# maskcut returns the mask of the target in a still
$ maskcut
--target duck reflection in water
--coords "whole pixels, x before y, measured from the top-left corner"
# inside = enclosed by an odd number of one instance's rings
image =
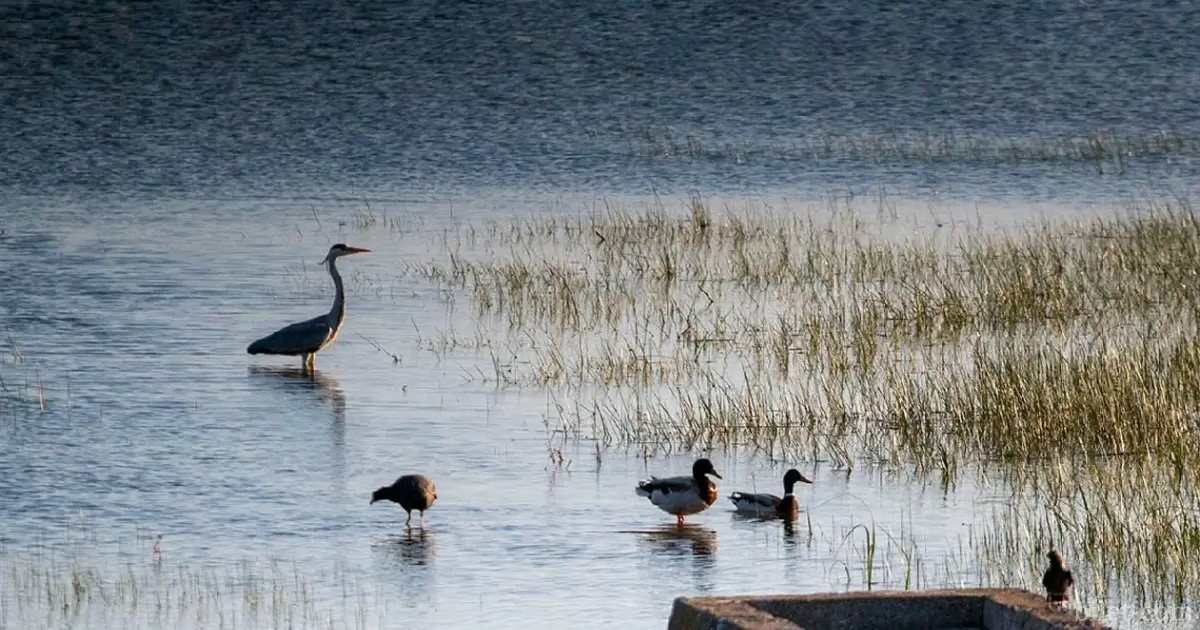
[[[435,555],[435,541],[434,534],[425,528],[408,529],[404,534],[395,534],[387,536],[373,546],[377,550],[384,553],[401,564],[413,566],[425,566],[432,563]]]
[[[709,528],[693,524],[671,524],[645,530],[636,530],[624,532],[641,535],[655,552],[670,555],[682,555],[690,553],[697,556],[708,556],[714,554],[717,548],[717,541],[716,532]]]

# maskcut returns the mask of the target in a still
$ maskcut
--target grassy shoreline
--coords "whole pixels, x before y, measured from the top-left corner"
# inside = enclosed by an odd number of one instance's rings
[[[500,387],[544,388],[552,399],[547,431],[645,453],[742,449],[792,461],[817,461],[847,471],[866,466],[910,472],[950,489],[966,475],[999,474],[1009,480],[1013,497],[971,544],[990,581],[1024,584],[1051,544],[1065,551],[1088,574],[1083,601],[1106,607],[1116,591],[1144,604],[1181,605],[1200,597],[1200,535],[1191,515],[1200,513],[1200,498],[1186,486],[1200,455],[1200,220],[1189,206],[1175,202],[1080,220],[1035,222],[1009,230],[978,228],[897,234],[853,212],[808,213],[776,208],[714,209],[696,196],[670,211],[660,202],[634,211],[610,207],[587,216],[525,219],[471,226],[444,259],[408,271],[471,302],[478,329],[455,332],[491,355],[496,370],[479,378]]]

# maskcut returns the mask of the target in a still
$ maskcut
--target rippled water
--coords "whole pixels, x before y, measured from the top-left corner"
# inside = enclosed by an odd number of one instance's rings
[[[36,553],[64,554],[107,572],[128,564],[139,576],[201,567],[239,583],[238,567],[278,564],[311,584],[310,597],[342,627],[661,627],[679,595],[824,591],[866,587],[864,533],[877,528],[883,552],[870,577],[877,588],[982,583],[963,546],[999,491],[987,478],[969,478],[954,489],[867,467],[850,474],[819,462],[805,466],[804,521],[796,531],[734,516],[724,499],[683,530],[632,491],[638,478],[687,472],[694,454],[666,458],[566,442],[567,467],[551,462],[544,391],[496,389],[469,376],[493,368],[487,356],[463,348],[443,354],[423,350],[418,338],[470,324],[470,315],[403,270],[427,260],[440,229],[451,222],[595,209],[608,200],[647,194],[782,198],[819,205],[826,196],[892,195],[916,229],[949,221],[1002,220],[1090,211],[1145,192],[1194,193],[1200,15],[1191,4],[1102,2],[1008,4],[851,2],[745,5],[712,2],[602,3],[109,3],[74,9],[30,2],[0,8],[0,133],[6,147],[0,165],[0,327],[13,346],[0,364],[6,400],[0,444],[0,545],[13,581]],[[350,290],[348,323],[336,345],[320,355],[316,380],[298,377],[293,359],[247,357],[246,343],[284,324],[326,311],[332,291],[318,261],[339,240],[376,252],[342,261]],[[431,475],[440,490],[423,534],[406,533],[397,506],[367,505],[371,490],[408,471]],[[787,463],[740,452],[716,452],[721,490],[778,488]],[[1093,160],[1049,156],[1058,140],[1101,137],[1141,146],[1167,137],[1168,149]],[[96,611],[75,620],[80,627],[159,627],[162,619],[102,619]],[[356,227],[355,215],[377,211],[404,217],[402,232]],[[0,617],[24,627],[70,624],[25,613],[0,597]],[[922,154],[923,139],[951,146],[945,154]],[[1034,147],[1023,158],[1001,150],[1022,143]],[[155,562],[150,543],[160,534],[162,557]],[[397,364],[370,342],[401,355]]]
[[[4,329],[19,352],[0,363],[7,391],[31,400],[44,390],[45,411],[6,412],[0,449],[1,551],[14,584],[30,566],[96,567],[116,582],[121,568],[155,584],[187,571],[208,571],[214,583],[244,584],[244,573],[279,571],[308,586],[309,594],[284,597],[311,603],[338,627],[461,627],[479,624],[531,627],[661,627],[676,596],[730,593],[817,592],[850,588],[979,584],[985,577],[966,547],[1001,492],[988,479],[968,477],[956,487],[866,467],[850,473],[819,462],[802,466],[815,483],[802,489],[803,521],[795,530],[734,515],[725,498],[681,529],[632,491],[639,478],[688,471],[693,455],[643,458],[639,450],[557,442],[543,423],[549,399],[539,390],[497,389],[470,376],[492,370],[488,355],[465,349],[433,352],[417,341],[451,329],[471,330],[469,309],[453,309],[405,269],[434,257],[447,206],[378,207],[380,211],[413,218],[408,230],[356,229],[357,203],[319,213],[268,203],[180,203],[154,211],[125,205],[102,217],[89,204],[45,203],[37,214],[7,222],[0,257],[11,273],[4,285]],[[297,373],[298,359],[247,357],[245,343],[281,325],[326,310],[332,290],[318,260],[336,240],[375,250],[341,262],[350,292],[348,323],[338,342],[320,355],[314,381]],[[398,506],[368,503],[371,491],[406,472],[423,472],[436,480],[439,496],[423,532],[407,532]],[[720,450],[713,454],[723,495],[734,489],[777,491],[787,462]],[[94,606],[73,627],[209,626],[216,622],[187,614],[130,621],[120,605]],[[11,598],[2,609],[20,628],[46,620],[21,616]],[[877,535],[878,554],[867,575],[867,533]],[[569,461],[557,466],[548,455],[560,447]],[[154,559],[151,541],[161,534],[161,559]],[[370,342],[401,356],[396,363]],[[238,607],[241,585],[225,608]]]

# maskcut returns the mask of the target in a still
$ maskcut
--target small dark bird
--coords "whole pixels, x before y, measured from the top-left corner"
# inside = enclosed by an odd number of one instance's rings
[[[639,496],[647,497],[653,504],[662,510],[677,517],[677,524],[683,526],[684,516],[701,512],[712,505],[718,497],[716,485],[706,475],[722,478],[715,470],[710,460],[702,457],[693,464],[692,476],[683,476],[664,478],[654,478],[639,482],[636,492]]]
[[[789,469],[785,474],[783,481],[785,493],[782,498],[768,493],[754,493],[734,492],[729,497],[738,512],[753,514],[757,516],[777,516],[787,521],[794,521],[798,518],[799,510],[799,505],[794,495],[794,487],[796,483],[813,483],[795,469]]]
[[[1047,591],[1047,600],[1052,603],[1064,602],[1069,599],[1068,590],[1073,584],[1072,572],[1067,568],[1060,552],[1053,550],[1047,554],[1050,564],[1043,576],[1042,583]]]
[[[416,474],[400,476],[391,486],[382,487],[374,491],[372,495],[371,504],[381,500],[388,500],[399,504],[408,514],[407,525],[411,522],[411,510],[418,510],[420,513],[421,527],[424,523],[424,511],[432,506],[437,497],[434,483],[428,478],[422,475]]]

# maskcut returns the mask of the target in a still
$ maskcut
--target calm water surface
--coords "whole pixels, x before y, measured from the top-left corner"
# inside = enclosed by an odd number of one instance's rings
[[[6,397],[45,397],[45,411],[5,415],[0,446],[0,552],[12,568],[41,552],[75,557],[106,572],[130,564],[140,575],[199,567],[238,581],[238,567],[278,564],[309,581],[326,627],[663,627],[674,596],[866,589],[864,527],[876,527],[885,550],[870,576],[876,587],[974,585],[985,579],[962,548],[1004,489],[970,475],[955,488],[862,467],[849,474],[817,461],[801,467],[816,483],[800,496],[809,520],[796,530],[734,517],[724,499],[681,531],[632,490],[641,477],[686,472],[695,454],[644,459],[639,452],[567,442],[562,468],[549,459],[544,391],[497,389],[467,376],[492,367],[485,353],[423,351],[418,339],[451,329],[473,330],[468,308],[448,309],[444,295],[404,271],[429,260],[444,225],[542,213],[584,212],[609,200],[699,194],[781,199],[820,206],[829,195],[865,198],[882,190],[903,206],[904,229],[1093,212],[1141,195],[1195,193],[1200,49],[1198,8],[1184,2],[1045,2],[1020,9],[1001,4],[845,2],[735,6],[718,3],[352,3],[104,3],[77,9],[27,1],[0,8],[0,270],[0,326],[16,348],[0,362]],[[298,378],[293,360],[246,356],[246,343],[280,326],[327,310],[332,290],[317,262],[339,240],[376,252],[342,261],[350,293],[348,322],[337,344],[319,356],[316,380]],[[1175,148],[1100,161],[1002,156],[997,147],[1099,135],[1137,144],[1165,136]],[[371,490],[413,470],[433,476],[440,494],[423,535],[408,535],[398,506],[368,505]],[[777,489],[788,463],[740,452],[714,452],[722,489]],[[0,618],[16,627],[69,626],[68,621],[38,617],[0,596]],[[964,138],[948,156],[877,149],[922,139]],[[159,627],[155,617],[105,618],[95,611],[74,621],[75,627]],[[371,211],[403,217],[404,231],[356,228],[355,215]],[[150,540],[162,534],[162,565],[153,563]],[[397,365],[362,336],[403,357]],[[1108,610],[1132,624],[1139,611]]]

